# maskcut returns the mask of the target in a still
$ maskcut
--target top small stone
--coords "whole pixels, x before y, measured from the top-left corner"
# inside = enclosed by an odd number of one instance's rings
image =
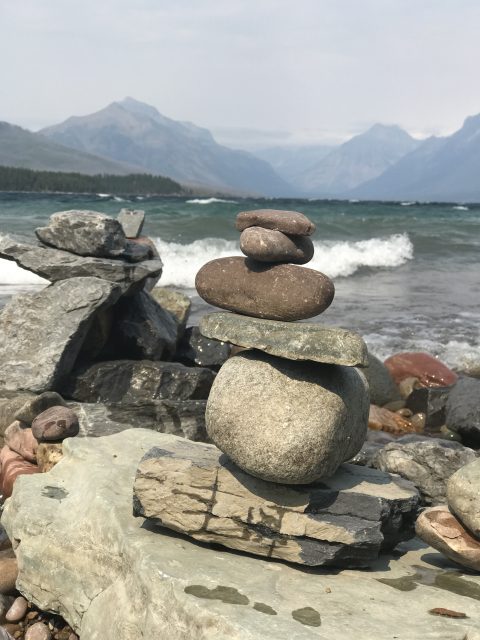
[[[316,227],[306,216],[299,212],[268,209],[260,209],[258,210],[240,212],[237,216],[236,223],[236,228],[240,231],[253,226],[269,229],[292,235],[308,236],[314,233]]]
[[[40,241],[46,244],[82,256],[107,257],[120,257],[124,252],[126,244],[126,238],[122,226],[119,221],[101,213],[90,211],[71,210],[53,214],[50,218],[49,226],[36,229],[35,232]]]

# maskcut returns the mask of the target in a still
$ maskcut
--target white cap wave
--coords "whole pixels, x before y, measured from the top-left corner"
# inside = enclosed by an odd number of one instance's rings
[[[398,267],[413,258],[413,246],[407,234],[397,234],[382,238],[374,238],[362,241],[322,242],[315,242],[315,254],[313,260],[305,266],[321,271],[331,277],[350,276],[363,267],[378,268],[389,268]],[[188,288],[193,288],[196,274],[203,264],[213,259],[235,255],[243,256],[239,248],[238,241],[213,238],[197,240],[187,245],[183,244],[163,241],[157,238],[155,241],[164,265],[164,271],[160,282],[162,286],[174,286]]]

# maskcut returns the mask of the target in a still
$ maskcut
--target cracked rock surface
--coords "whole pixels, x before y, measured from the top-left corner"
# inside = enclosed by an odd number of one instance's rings
[[[394,556],[382,555],[369,572],[347,569],[337,572],[297,567],[196,543],[169,530],[155,530],[142,519],[132,516],[132,485],[140,459],[153,447],[169,448],[178,440],[174,437],[137,429],[102,438],[75,438],[64,441],[65,457],[48,473],[18,478],[12,498],[6,504],[2,520],[14,544],[19,566],[18,587],[25,597],[43,609],[61,613],[84,640],[130,640],[164,638],[171,640],[269,640],[288,638],[299,640],[351,640],[353,632],[357,640],[400,636],[406,640],[473,640],[480,615],[480,576],[462,574],[433,550],[417,541],[400,544]],[[466,618],[455,620],[429,615],[430,609],[443,606],[466,614]]]

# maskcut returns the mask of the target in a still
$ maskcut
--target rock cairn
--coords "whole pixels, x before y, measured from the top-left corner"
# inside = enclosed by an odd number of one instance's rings
[[[195,278],[199,296],[226,311],[209,314],[201,320],[200,331],[206,338],[220,340],[242,350],[221,365],[206,403],[206,432],[215,445],[160,440],[140,461],[134,485],[134,514],[204,542],[215,542],[234,549],[306,565],[369,566],[381,551],[412,535],[418,501],[418,493],[410,482],[392,478],[384,472],[341,463],[352,458],[361,448],[366,436],[369,407],[367,383],[357,367],[367,366],[367,353],[363,340],[356,333],[315,323],[296,323],[324,312],[334,299],[334,285],[323,273],[303,267],[313,257],[313,244],[310,237],[315,228],[310,220],[298,212],[261,210],[240,213],[237,218],[241,249],[247,257],[230,257],[214,260],[203,266]]]
[[[197,292],[205,301],[235,313],[214,313],[202,319],[200,329],[204,336],[221,340],[249,350],[235,356],[222,366],[210,393],[206,414],[207,431],[212,441],[246,472],[264,480],[290,484],[303,484],[331,476],[341,463],[353,457],[362,446],[366,435],[369,403],[366,383],[356,367],[367,365],[367,348],[358,334],[318,324],[294,323],[320,314],[328,308],[334,298],[334,284],[322,273],[291,262],[306,264],[313,256],[314,247],[310,237],[315,229],[314,224],[300,212],[261,210],[243,212],[237,215],[236,228],[241,231],[240,246],[247,258],[231,257],[213,260],[202,267],[196,277]]]
[[[61,439],[77,434],[99,436],[134,427],[143,427],[202,440],[206,438],[204,419],[206,400],[218,366],[229,356],[227,345],[210,345],[199,362],[198,353],[209,340],[185,331],[191,302],[183,294],[159,289],[149,292],[161,275],[163,265],[151,240],[141,235],[144,218],[143,211],[122,210],[118,220],[97,212],[72,210],[53,214],[48,225],[36,230],[37,241],[5,235],[0,237],[0,256],[49,280],[50,284],[39,291],[14,297],[0,313],[0,447],[0,493],[7,498],[17,476],[48,469],[61,455]]]

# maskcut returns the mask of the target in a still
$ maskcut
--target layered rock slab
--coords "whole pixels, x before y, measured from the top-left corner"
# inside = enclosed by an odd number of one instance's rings
[[[52,282],[79,277],[97,277],[118,284],[124,293],[128,293],[141,289],[148,279],[160,277],[163,267],[162,261],[158,258],[132,264],[121,259],[90,257],[81,256],[65,251],[40,245],[35,245],[18,238],[3,233],[0,239],[0,257],[9,260],[15,261],[19,266],[36,274]]]
[[[316,323],[303,323],[299,324],[247,317],[232,313],[213,313],[202,317],[200,324],[200,331],[204,336],[246,348],[257,349],[269,354],[293,360],[308,360],[322,363],[364,367],[368,365],[368,351],[363,339],[356,333],[334,327],[329,327]]]
[[[247,351],[230,358],[222,367],[216,377],[207,402],[206,417],[207,432],[212,441],[241,468],[256,477],[269,481],[290,484],[303,484],[332,475],[341,463],[353,457],[360,449],[366,437],[369,405],[366,381],[356,368],[310,362],[296,362],[257,351]]]
[[[461,640],[478,626],[480,601],[439,588],[435,578],[449,576],[471,590],[480,589],[480,576],[459,577],[424,561],[433,550],[413,541],[401,544],[395,557],[382,556],[369,571],[346,570],[330,573],[319,570],[300,571],[293,566],[202,545],[167,530],[163,535],[132,515],[132,486],[139,460],[154,446],[165,448],[168,437],[141,430],[136,430],[101,439],[76,438],[65,442],[65,458],[48,474],[19,478],[2,519],[15,543],[20,572],[17,584],[25,596],[43,609],[61,613],[82,638],[90,640],[132,640],[165,637],[175,640],[273,640],[282,638],[351,640],[353,629],[358,640],[368,640],[402,633],[407,640]],[[433,617],[427,611],[440,605],[465,613],[468,617],[459,621]],[[311,607],[321,619],[321,628],[309,626],[300,613]],[[394,588],[407,582],[409,590]]]
[[[392,547],[401,540],[411,536],[418,502],[418,493],[412,484],[373,470],[345,465],[333,476],[321,483],[295,488],[255,479],[238,468],[214,446],[178,440],[173,444],[151,448],[140,462],[134,485],[134,514],[203,542],[214,542],[233,549],[305,565],[355,567],[368,566],[377,557],[381,547]]]
[[[74,278],[57,282],[34,294],[26,294],[17,296],[8,303],[0,315],[0,389],[40,392],[54,389],[73,367],[89,329],[93,316],[101,310],[114,304],[121,294],[121,288],[108,282],[94,277],[90,278]]]
[[[107,404],[118,403],[128,404],[145,403],[160,399],[184,400],[207,399],[215,374],[210,369],[197,367],[188,367],[176,362],[121,360],[98,362],[91,366],[73,372],[63,387],[63,392],[67,397],[82,402],[102,402]]]

